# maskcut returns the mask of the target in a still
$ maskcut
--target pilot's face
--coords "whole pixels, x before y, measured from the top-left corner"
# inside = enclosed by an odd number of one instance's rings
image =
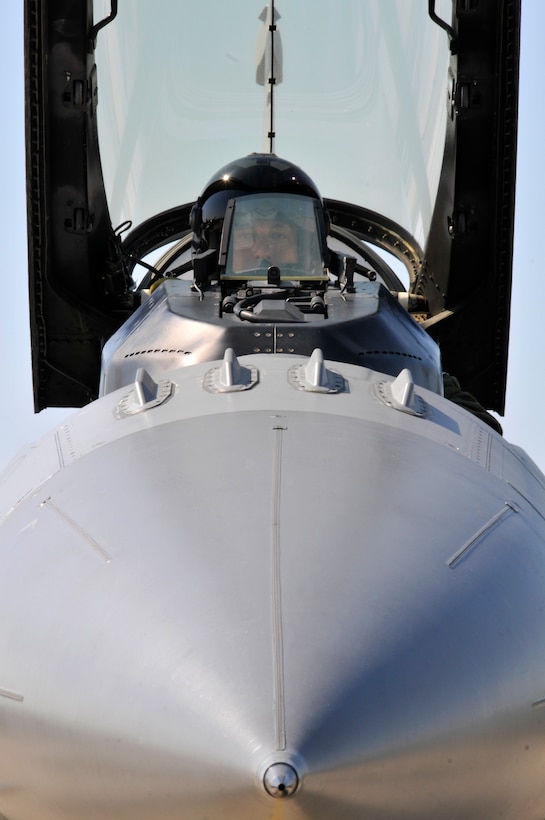
[[[297,237],[296,228],[290,224],[280,219],[272,220],[254,220],[251,226],[235,229],[233,239],[233,270],[238,271],[259,267],[265,259],[270,265],[280,266],[297,262]]]

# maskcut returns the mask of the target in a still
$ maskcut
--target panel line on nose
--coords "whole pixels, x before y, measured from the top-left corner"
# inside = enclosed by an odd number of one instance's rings
[[[274,686],[275,742],[275,750],[285,750],[286,746],[284,675],[283,631],[282,618],[281,579],[280,534],[280,496],[283,436],[286,427],[274,426],[274,472],[273,495],[272,524],[272,590],[273,622],[273,652]]]
[[[474,549],[484,537],[488,533],[508,516],[519,512],[519,508],[515,502],[511,501],[506,501],[502,509],[498,512],[483,526],[456,552],[446,561],[448,568],[455,568],[460,561],[468,555],[468,553]]]

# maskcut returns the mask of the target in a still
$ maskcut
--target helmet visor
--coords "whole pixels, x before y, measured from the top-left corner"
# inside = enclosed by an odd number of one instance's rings
[[[231,200],[226,216],[222,241],[221,259],[226,261],[222,277],[230,279],[266,278],[268,269],[272,266],[279,268],[281,279],[323,279],[324,275],[320,229],[315,200],[303,196],[279,194],[258,194],[245,196]]]

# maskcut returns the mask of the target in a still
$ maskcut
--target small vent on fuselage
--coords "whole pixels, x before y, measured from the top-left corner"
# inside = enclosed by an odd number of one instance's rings
[[[369,351],[361,351],[357,354],[360,356],[398,356],[412,359],[422,361],[422,358],[419,356],[405,352],[396,351],[376,350]]]
[[[191,355],[191,351],[184,350],[178,349],[161,349],[157,348],[155,349],[151,349],[136,351],[131,352],[124,355],[125,359],[138,356],[154,354],[176,354]]]

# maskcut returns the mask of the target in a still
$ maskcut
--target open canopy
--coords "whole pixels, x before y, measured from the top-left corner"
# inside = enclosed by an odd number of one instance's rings
[[[63,0],[26,0],[26,45],[31,319],[36,410],[49,405],[80,406],[97,395],[101,346],[135,307],[125,249],[139,254],[188,232],[190,207],[215,169],[248,152],[271,149],[303,168],[319,185],[334,223],[392,251],[408,265],[413,293],[426,297],[431,315],[427,329],[441,344],[444,365],[488,407],[503,412],[506,374],[513,228],[520,8],[518,0],[489,0],[428,3],[424,0],[279,1],[263,10],[263,0],[190,4],[167,0],[159,5],[130,0],[118,3]],[[115,228],[128,219],[134,228],[123,246]],[[266,74],[272,51],[273,74]]]

